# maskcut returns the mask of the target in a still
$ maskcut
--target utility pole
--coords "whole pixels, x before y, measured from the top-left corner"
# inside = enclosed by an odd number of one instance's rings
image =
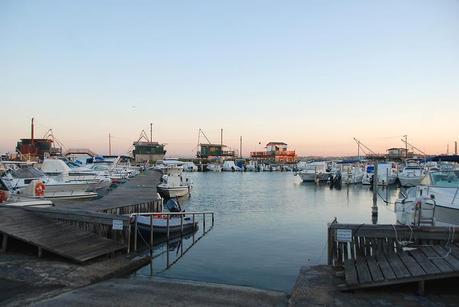
[[[223,129],[221,129],[221,141],[220,145],[223,146]]]
[[[240,157],[242,160],[242,136],[240,136]]]
[[[405,158],[408,158],[408,148],[407,135],[404,135],[405,143],[405,151],[406,149],[405,154]]]
[[[150,142],[152,142],[152,123],[150,123]]]
[[[455,155],[457,155],[457,141],[455,141]]]
[[[111,157],[111,135],[109,132],[109,154]]]
[[[31,143],[34,144],[34,119],[32,116],[31,123]]]

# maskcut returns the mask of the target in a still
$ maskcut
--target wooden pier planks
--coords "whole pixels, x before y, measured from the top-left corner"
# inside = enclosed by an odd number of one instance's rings
[[[344,264],[344,273],[346,284],[343,290],[373,287],[412,282],[418,282],[422,283],[426,280],[447,278],[459,276],[459,246],[455,244],[451,244],[445,247],[437,245],[427,246],[420,246],[414,249],[397,253],[392,253],[388,255],[380,254],[373,256],[362,257],[355,260],[347,260]]]
[[[115,241],[101,237],[96,234],[90,232],[79,230],[76,228],[19,208],[0,208],[0,232],[7,235],[42,249],[80,263],[124,249],[125,246]]]

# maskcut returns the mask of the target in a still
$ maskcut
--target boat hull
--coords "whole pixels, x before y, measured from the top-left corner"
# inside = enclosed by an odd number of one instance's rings
[[[157,188],[157,192],[164,198],[169,198],[182,197],[186,196],[190,194],[190,190],[191,188],[187,186],[173,187],[164,187],[158,186]]]
[[[327,181],[329,177],[329,173],[316,173],[310,172],[312,173],[306,172],[299,172],[298,174],[303,182],[314,182],[318,180],[319,181]]]
[[[416,186],[420,184],[423,178],[424,177],[417,177],[419,176],[414,177],[412,176],[408,177],[402,176],[399,175],[399,179],[401,186],[406,187],[412,187]]]
[[[153,233],[166,234],[168,227],[167,223],[167,218],[153,218]],[[137,216],[137,220],[139,229],[143,235],[149,235],[150,231],[150,217],[146,216]],[[182,230],[181,220],[180,217],[173,217],[169,219],[169,233],[174,233],[181,232]],[[193,222],[190,217],[184,217],[183,220],[183,232],[185,233],[193,231],[198,228],[198,221]]]

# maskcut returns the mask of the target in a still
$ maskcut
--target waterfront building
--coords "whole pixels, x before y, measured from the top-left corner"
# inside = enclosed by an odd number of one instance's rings
[[[163,159],[166,153],[165,145],[157,142],[147,141],[138,141],[133,143],[134,146],[133,155],[136,163],[155,162]]]
[[[264,161],[265,162],[288,163],[292,163],[296,162],[297,158],[296,152],[293,150],[288,150],[288,144],[281,142],[269,142],[265,147],[265,151],[259,151],[250,153],[251,158]]]
[[[235,156],[235,152],[227,147],[226,145],[220,144],[199,144],[200,149],[197,153],[197,158],[205,159],[220,158],[234,158]]]

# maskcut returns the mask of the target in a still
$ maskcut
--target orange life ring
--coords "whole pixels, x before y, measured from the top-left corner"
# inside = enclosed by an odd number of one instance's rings
[[[46,187],[45,188],[45,184],[43,182],[39,181],[35,186],[35,196],[39,196],[40,197],[44,196]]]

